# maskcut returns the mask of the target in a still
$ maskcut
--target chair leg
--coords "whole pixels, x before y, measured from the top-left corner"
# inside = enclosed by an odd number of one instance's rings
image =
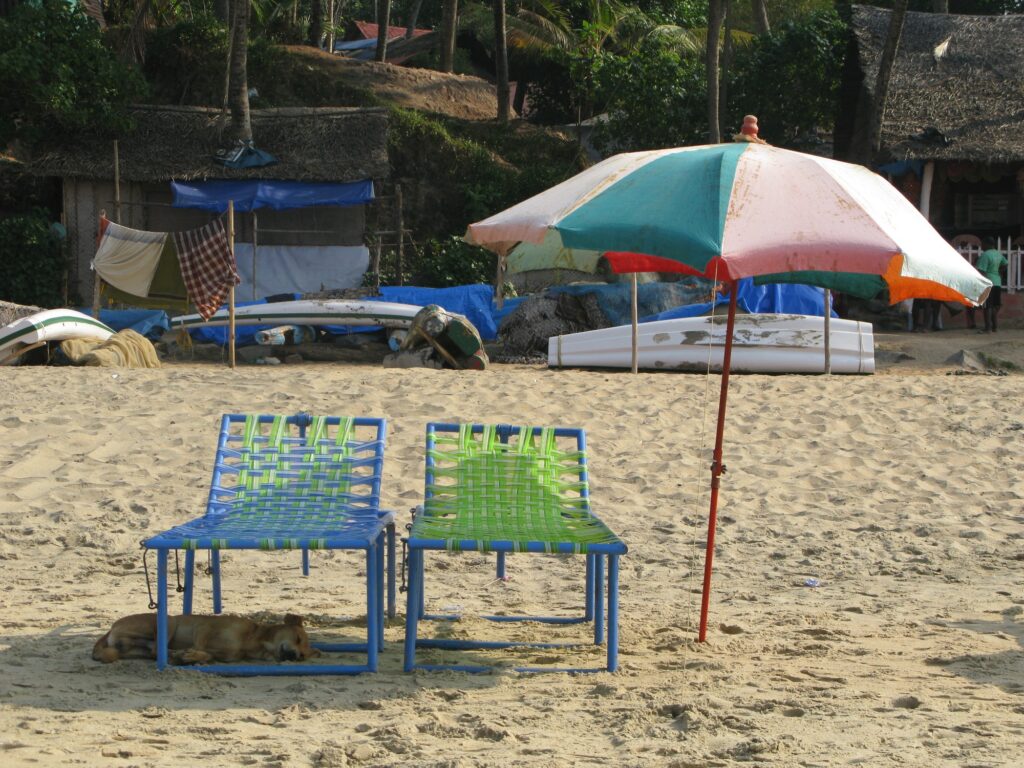
[[[168,553],[167,549],[158,549],[157,554],[157,626],[156,649],[157,669],[162,670],[166,668],[168,660],[168,610],[167,587],[167,573]]]
[[[302,548],[302,572],[303,576],[309,576],[310,570],[310,565],[309,552],[308,548]]]
[[[594,571],[594,640],[595,644],[602,644],[604,641],[604,608],[605,610],[603,593],[604,571],[604,555],[599,554],[595,556]]]
[[[218,549],[211,549],[211,556],[212,585],[213,601],[213,612],[218,615],[222,613],[221,581],[220,558],[220,553]]]
[[[500,550],[497,554],[496,577],[498,579],[504,580],[506,577],[506,553]]]
[[[375,542],[377,572],[376,591],[376,599],[374,617],[378,625],[378,644],[380,652],[384,652],[384,633],[385,621],[384,617],[385,607],[385,589],[384,585],[385,579],[385,536],[382,531]]]
[[[192,613],[193,599],[194,575],[195,549],[188,549],[185,554],[185,570],[184,589],[182,611],[183,615],[188,615]]]
[[[420,619],[425,615],[425,586],[424,579],[425,557],[425,550],[419,550],[416,562],[417,576],[419,580],[420,584],[417,595],[418,602],[417,613],[417,618]]]
[[[408,553],[408,566],[409,570],[404,653],[404,672],[412,672],[415,666],[415,661],[417,634],[417,626],[421,611],[422,571],[419,565],[422,561],[422,551],[417,549],[410,549]]]
[[[607,647],[608,671],[614,673],[617,669],[618,663],[617,659],[619,639],[618,631],[619,605],[618,585],[619,573],[619,556],[614,554],[608,556],[609,560],[608,567],[608,643]]]
[[[377,608],[379,604],[377,550],[376,542],[372,542],[366,550],[367,596],[366,608],[367,612],[367,664],[369,672],[376,672],[378,664],[379,644],[378,634],[379,628],[379,620],[377,616]]]
[[[588,553],[585,557],[586,563],[585,586],[585,609],[584,620],[590,622],[594,617],[594,565],[595,555]]]
[[[396,597],[396,537],[395,524],[388,525],[386,530],[387,542],[387,617],[394,620],[397,612]]]

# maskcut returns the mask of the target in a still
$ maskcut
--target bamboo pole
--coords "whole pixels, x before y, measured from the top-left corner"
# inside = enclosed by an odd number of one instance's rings
[[[117,223],[122,224],[122,215],[120,185],[119,160],[119,149],[118,140],[113,140],[114,164],[114,177],[115,215]]]
[[[824,345],[825,375],[831,375],[831,345],[830,326],[831,304],[831,290],[825,287],[824,292]]]
[[[495,284],[495,300],[497,309],[502,310],[504,301],[504,279],[507,249],[502,248],[497,251],[497,262]]]
[[[232,283],[229,292],[229,364],[232,369],[236,368],[235,347],[236,338],[235,331],[235,287]],[[234,207],[233,200],[228,200],[228,234],[229,248],[233,262],[235,258],[235,240]]]
[[[631,362],[633,375],[638,373],[638,281],[637,272],[632,272],[631,295],[631,313],[632,335],[632,355]]]
[[[397,234],[397,248],[396,252],[397,268],[397,279],[398,285],[404,285],[404,259],[403,236],[403,202],[401,185],[396,183],[394,195],[395,217],[395,230]]]
[[[252,256],[252,300],[255,301],[258,299],[257,294],[257,249],[258,245],[257,228],[257,215],[255,209],[252,212],[252,245],[253,249]]]

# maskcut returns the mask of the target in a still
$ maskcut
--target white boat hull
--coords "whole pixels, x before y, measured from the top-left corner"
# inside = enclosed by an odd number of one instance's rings
[[[764,314],[736,316],[731,371],[757,373],[820,373],[824,371],[824,318],[819,316]],[[640,324],[638,330],[638,368],[662,370],[707,371],[709,363],[712,371],[721,371],[725,343],[726,317],[721,315],[713,317],[682,318]],[[549,338],[548,364],[552,367],[593,367],[630,368],[632,363],[632,328],[628,325]],[[832,373],[873,373],[875,368],[872,326],[868,323],[833,318],[830,323],[830,352]]]
[[[236,307],[235,319],[236,325],[327,325],[382,326],[392,328],[408,328],[415,314],[423,307],[392,302],[381,302],[361,300],[301,300]],[[221,326],[229,324],[229,312],[221,309],[205,322],[198,314],[174,317],[171,321],[172,327],[187,328],[205,326]]]
[[[0,329],[0,363],[13,361],[23,352],[47,342],[74,339],[105,341],[114,333],[112,329],[94,318],[71,309],[53,309],[20,318]]]

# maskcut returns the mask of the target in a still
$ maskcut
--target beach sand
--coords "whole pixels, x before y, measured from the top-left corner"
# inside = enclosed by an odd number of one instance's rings
[[[419,766],[1020,766],[1024,743],[1024,376],[951,376],[940,362],[958,346],[949,333],[922,340],[904,333],[888,341],[890,348],[947,344],[937,352],[887,366],[874,377],[735,376],[731,384],[709,643],[695,644],[707,509],[707,475],[719,379],[693,375],[550,371],[541,366],[497,366],[483,373],[384,369],[376,365],[224,366],[176,363],[159,370],[12,368],[0,370],[0,759],[2,765]],[[159,674],[148,661],[97,664],[89,657],[94,640],[119,616],[148,609],[139,539],[202,513],[222,412],[300,412],[386,416],[389,430],[382,499],[405,522],[422,495],[424,424],[435,419],[583,426],[588,434],[594,508],[630,545],[622,564],[620,672],[588,675],[401,673],[404,594],[377,674],[346,678],[217,678],[179,668]],[[228,552],[223,564],[225,610],[258,617],[303,612],[314,636],[345,631],[345,619],[361,614],[359,563],[348,553],[313,553],[311,577],[301,577],[299,553]],[[574,610],[582,605],[582,560],[510,557],[510,582],[494,580],[493,555],[434,555],[428,574],[428,610]],[[460,657],[502,665],[533,663],[601,665],[604,650],[586,646],[577,650],[471,652]],[[541,631],[468,619],[444,630],[457,636],[586,639],[584,626]],[[196,610],[209,611],[209,577],[198,573]]]

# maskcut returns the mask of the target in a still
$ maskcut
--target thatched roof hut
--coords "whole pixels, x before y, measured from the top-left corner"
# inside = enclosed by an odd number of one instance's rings
[[[123,181],[160,182],[172,180],[269,178],[281,180],[343,182],[386,178],[389,173],[387,150],[387,111],[379,108],[304,108],[251,110],[251,119],[255,145],[277,157],[279,162],[271,166],[238,170],[227,169],[213,158],[217,150],[230,144],[224,138],[226,123],[222,111],[203,107],[141,106],[131,110],[135,129],[119,139],[120,174]],[[112,142],[82,142],[39,154],[26,163],[26,170],[35,175],[74,178],[110,179],[114,176]]]
[[[1024,162],[1024,15],[994,16],[973,16],[910,12],[907,16],[891,79],[881,139],[883,156],[899,160],[961,160],[988,164]],[[837,153],[850,158],[871,159],[867,147],[867,127],[871,113],[878,68],[889,25],[890,10],[856,5],[852,6],[852,37],[843,86],[842,115],[836,130]]]

